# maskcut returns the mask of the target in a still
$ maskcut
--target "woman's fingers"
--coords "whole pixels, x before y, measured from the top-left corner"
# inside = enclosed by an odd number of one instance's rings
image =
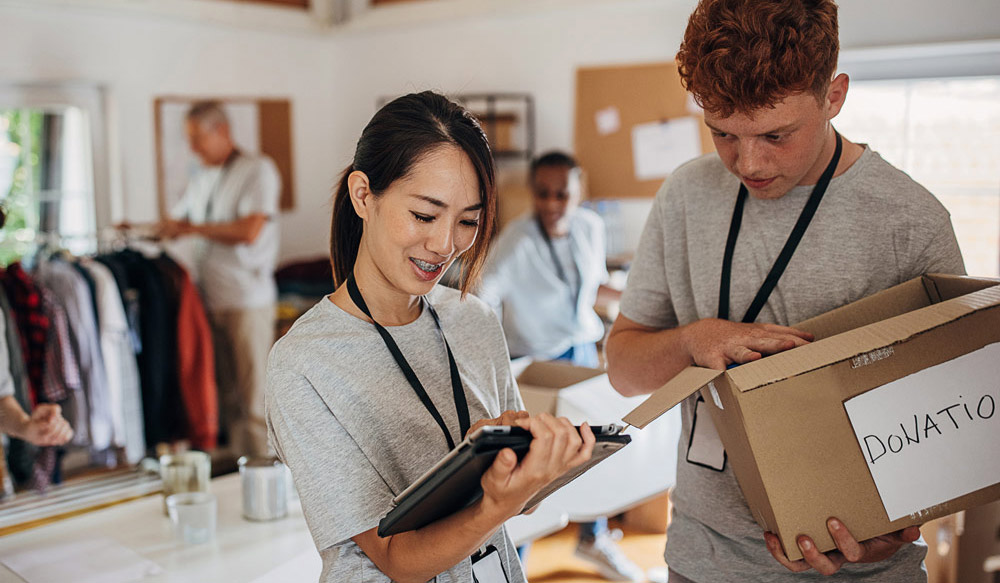
[[[575,456],[572,461],[572,465],[576,466],[585,462],[591,458],[596,441],[596,437],[588,424],[581,424],[579,432],[581,440],[581,444],[577,451]]]

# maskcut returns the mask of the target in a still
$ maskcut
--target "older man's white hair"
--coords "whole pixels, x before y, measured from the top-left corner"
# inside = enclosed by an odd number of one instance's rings
[[[221,102],[212,100],[198,101],[192,105],[186,115],[186,120],[195,122],[205,129],[213,129],[220,126],[229,126],[229,119]]]

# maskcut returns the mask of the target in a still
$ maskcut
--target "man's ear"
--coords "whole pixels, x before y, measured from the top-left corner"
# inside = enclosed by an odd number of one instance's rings
[[[849,86],[849,79],[848,75],[844,73],[839,73],[831,82],[827,92],[826,105],[828,107],[827,120],[832,119],[838,115],[846,100]]]
[[[374,199],[370,187],[369,179],[365,173],[360,171],[353,171],[348,177],[348,187],[350,199],[356,213],[362,220],[367,221],[372,210],[371,203]]]

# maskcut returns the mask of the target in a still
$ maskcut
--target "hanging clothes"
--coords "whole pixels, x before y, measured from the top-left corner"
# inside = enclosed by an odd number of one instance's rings
[[[85,399],[82,390],[78,365],[70,343],[69,332],[65,312],[54,299],[49,291],[39,286],[42,309],[51,324],[46,340],[44,353],[45,359],[40,397],[43,401],[60,404],[64,418],[71,419],[77,401]],[[34,466],[35,488],[45,489],[49,483],[60,483],[62,474],[58,470],[62,447],[45,447],[40,450]]]
[[[24,411],[30,414],[32,408],[28,395],[28,380],[21,348],[20,337],[14,317],[5,294],[0,293],[0,311],[2,311],[3,329],[3,337],[6,343],[6,350],[2,351],[3,355],[0,359],[0,365],[8,367],[14,391],[13,395]],[[11,437],[6,451],[8,468],[16,485],[29,486],[33,475],[33,469],[38,449],[28,442]],[[1,362],[6,357],[7,363]]]
[[[49,332],[50,322],[42,307],[41,294],[39,288],[19,262],[15,262],[0,274],[5,292],[14,313],[28,376],[31,400],[33,404],[41,400],[45,363],[45,347]]]
[[[171,312],[160,272],[140,253],[127,249],[117,253],[101,256],[98,261],[110,267],[123,296],[134,296],[138,306],[140,349],[136,356],[140,380],[145,440],[148,447],[153,447],[159,443],[171,441],[171,428],[176,425],[172,408],[167,405],[170,386],[176,396],[176,344],[172,347],[162,331],[172,328]]]
[[[39,262],[36,272],[36,279],[45,287],[49,288],[66,313],[69,326],[71,344],[76,355],[80,370],[83,389],[86,399],[86,425],[89,435],[79,436],[78,424],[73,425],[78,432],[78,437],[73,444],[89,444],[93,453],[105,452],[112,444],[113,427],[112,408],[98,335],[97,318],[93,308],[93,298],[86,280],[75,267],[63,259],[53,258]]]
[[[194,448],[210,450],[215,448],[219,430],[218,395],[215,377],[214,358],[211,329],[200,295],[189,273],[165,252],[155,262],[169,285],[171,295],[177,298],[176,332],[177,336],[177,364],[179,387],[188,422],[187,435]]]
[[[101,263],[88,259],[81,259],[79,264],[89,275],[94,283],[95,297],[100,341],[112,410],[113,431],[112,442],[114,446],[124,448],[126,461],[131,464],[138,463],[146,453],[140,383],[137,364],[125,311],[116,281],[110,269]]]

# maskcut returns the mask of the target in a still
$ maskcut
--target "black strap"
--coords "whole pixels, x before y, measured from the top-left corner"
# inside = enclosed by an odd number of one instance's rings
[[[815,186],[782,250],[741,321],[745,323],[753,323],[759,314],[783,273],[810,223],[832,178],[840,159],[842,150],[842,137],[835,131],[836,143],[834,155]],[[741,183],[732,218],[724,254],[720,288],[718,318],[729,320],[730,284],[734,251],[741,225],[744,205],[748,195],[747,187]]]
[[[356,283],[352,272],[346,282],[349,295],[355,304],[372,322],[409,383],[425,407],[437,423],[444,434],[449,450],[455,448],[455,443],[439,411],[433,403],[420,381],[410,366],[389,332],[373,318]],[[464,390],[454,357],[446,339],[436,311],[426,298],[422,298],[436,325],[440,334],[448,355],[452,387],[460,428],[460,435],[464,436],[470,428],[470,415]]]
[[[211,215],[214,205],[215,200],[222,185],[227,178],[234,162],[240,156],[240,151],[236,148],[234,148],[223,163],[220,172],[219,176],[213,185],[213,187],[207,198],[205,209],[205,215],[203,221],[206,223],[212,223]],[[190,220],[190,208],[188,214]]]
[[[582,273],[573,253],[573,243],[571,231],[568,235],[568,239],[571,257],[577,277],[577,285],[574,289],[555,250],[554,245],[540,218],[536,216],[536,221],[542,237],[548,248],[554,264],[559,279],[565,283],[571,290],[573,299],[573,312],[576,313],[578,309],[579,298],[582,288]]]

